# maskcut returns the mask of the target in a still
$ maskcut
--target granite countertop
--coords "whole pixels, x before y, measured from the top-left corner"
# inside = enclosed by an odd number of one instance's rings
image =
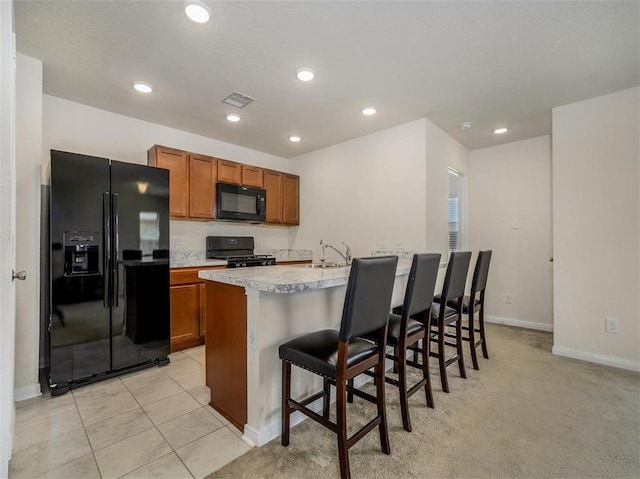
[[[214,281],[272,293],[292,293],[333,287],[347,284],[350,267],[324,268],[309,268],[302,265],[277,265],[275,266],[263,266],[218,270],[199,271],[198,276],[202,279]],[[399,260],[396,276],[408,275],[411,265],[411,261]]]
[[[175,260],[171,261],[170,266],[171,268],[194,267],[223,266],[227,266],[227,260],[214,259],[194,258],[183,258],[179,260]]]

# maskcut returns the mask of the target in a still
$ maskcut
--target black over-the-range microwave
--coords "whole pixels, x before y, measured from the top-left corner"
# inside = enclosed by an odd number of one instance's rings
[[[266,218],[266,193],[265,189],[224,183],[217,183],[216,194],[216,219],[221,220],[260,223],[264,222]]]

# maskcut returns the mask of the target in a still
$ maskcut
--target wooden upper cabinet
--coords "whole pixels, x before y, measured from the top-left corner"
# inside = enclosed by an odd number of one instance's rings
[[[266,191],[266,216],[265,223],[271,223],[282,224],[283,220],[283,173],[270,170],[264,170],[264,188]]]
[[[241,184],[245,186],[251,186],[259,188],[264,188],[263,173],[263,169],[258,167],[247,165],[242,165],[242,179]]]
[[[217,162],[218,166],[217,171],[217,181],[226,183],[237,184],[241,184],[242,174],[242,168],[240,163],[233,162],[226,160],[219,159]]]
[[[168,169],[170,173],[169,196],[169,214],[172,219],[190,219],[202,221],[214,220],[216,209],[216,184],[219,182],[263,188],[267,191],[265,222],[270,224],[299,225],[299,176],[261,168],[254,166],[156,145],[148,150],[148,165]]]
[[[193,218],[214,219],[215,215],[215,189],[217,174],[217,162],[215,158],[196,154],[189,154],[189,216]]]
[[[283,173],[283,223],[290,225],[299,225],[299,176]]]
[[[169,213],[171,217],[182,218],[188,217],[189,213],[189,166],[188,153],[182,151],[157,145],[148,150],[148,165],[154,166],[170,170],[169,201]]]

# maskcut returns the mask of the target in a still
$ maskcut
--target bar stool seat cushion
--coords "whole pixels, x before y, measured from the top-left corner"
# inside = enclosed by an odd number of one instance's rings
[[[464,296],[463,299],[463,311],[464,315],[469,313],[469,309],[470,297],[468,296]],[[481,302],[479,298],[475,298],[473,312],[478,312],[479,311],[481,306]]]
[[[434,302],[431,308],[431,313],[432,321],[437,320],[440,314],[440,308],[442,307],[440,303]],[[453,316],[457,316],[457,311],[455,309],[445,305],[444,319],[447,319]]]
[[[395,346],[399,345],[401,321],[402,317],[396,314],[390,314],[387,338],[387,344],[391,346]],[[421,322],[412,319],[408,319],[407,324],[407,335],[410,335],[425,327]],[[373,334],[366,334],[364,337],[373,341],[375,338]]]
[[[336,378],[337,370],[339,331],[328,329],[314,332],[293,339],[279,346],[279,357],[299,366],[332,379]],[[377,353],[376,344],[361,338],[354,338],[349,342],[347,367]]]
[[[387,343],[392,346],[398,345],[399,343],[401,322],[401,316],[399,315],[391,314],[389,320],[389,325],[387,339]],[[424,325],[418,321],[411,319],[407,319],[407,335],[410,335],[425,327]]]

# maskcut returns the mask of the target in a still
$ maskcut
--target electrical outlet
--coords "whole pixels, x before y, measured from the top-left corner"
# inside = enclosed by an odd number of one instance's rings
[[[256,332],[254,328],[250,328],[249,335],[249,342],[250,350],[255,351],[256,349]]]
[[[605,318],[605,330],[607,333],[618,334],[618,319],[614,318]]]
[[[506,293],[505,296],[505,303],[508,304],[512,304],[512,297],[511,293]]]
[[[176,248],[180,248],[184,247],[184,243],[181,241],[176,240],[175,242],[174,240],[174,247]]]

